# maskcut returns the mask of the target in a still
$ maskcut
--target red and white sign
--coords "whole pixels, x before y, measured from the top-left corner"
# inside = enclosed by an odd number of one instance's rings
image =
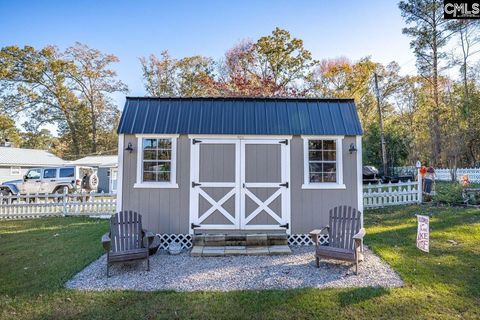
[[[427,216],[417,215],[418,226],[417,231],[417,242],[416,244],[419,249],[425,252],[429,252],[429,217]]]

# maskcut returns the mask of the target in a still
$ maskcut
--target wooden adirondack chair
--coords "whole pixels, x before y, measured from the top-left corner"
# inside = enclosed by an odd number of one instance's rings
[[[339,206],[329,210],[329,225],[322,228],[311,231],[310,235],[316,246],[315,258],[317,266],[319,268],[320,258],[328,258],[346,261],[351,261],[356,263],[355,272],[358,275],[358,264],[359,260],[363,260],[363,238],[365,234],[365,229],[361,227],[361,212],[349,206]],[[329,242],[328,246],[320,245],[319,240],[320,236],[325,229],[329,237]]]
[[[147,271],[149,271],[149,248],[154,239],[154,234],[143,229],[142,228],[142,216],[136,212],[128,211],[121,211],[110,218],[110,232],[102,236],[102,244],[107,253],[107,278],[109,275],[109,268],[112,263],[144,259],[147,261]],[[144,244],[144,240],[146,240],[146,244]]]

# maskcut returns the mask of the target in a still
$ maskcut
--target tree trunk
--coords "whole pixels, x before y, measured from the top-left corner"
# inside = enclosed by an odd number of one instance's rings
[[[471,161],[470,162],[471,167],[475,167],[477,160],[476,161],[475,148],[475,142],[474,140],[470,138],[470,140],[467,145],[468,145],[468,148]]]
[[[96,153],[97,151],[97,126],[95,112],[93,105],[92,104],[91,111],[92,130],[92,146],[91,151],[92,153]]]
[[[81,154],[78,131],[75,125],[70,119],[69,115],[67,114],[66,113],[67,123],[71,135],[73,150],[76,157],[80,157],[82,155]]]
[[[439,158],[441,151],[441,141],[440,122],[439,118],[440,108],[439,96],[438,81],[438,50],[437,27],[435,23],[436,19],[436,13],[434,8],[433,13],[434,31],[432,44],[433,56],[432,66],[433,80],[434,110],[432,110],[432,126],[433,126],[431,134],[432,142],[432,155],[431,159],[433,167],[439,165]]]
[[[461,70],[462,78],[464,89],[463,104],[464,112],[466,119],[467,128],[466,141],[467,148],[466,157],[472,167],[476,164],[476,158],[474,150],[475,140],[475,125],[472,121],[472,118],[470,113],[471,109],[471,103],[469,94],[468,79],[468,58],[470,54],[469,50],[470,46],[468,36],[468,30],[469,26],[467,22],[465,25],[460,26],[459,30],[461,47],[463,56],[462,57],[462,65]]]

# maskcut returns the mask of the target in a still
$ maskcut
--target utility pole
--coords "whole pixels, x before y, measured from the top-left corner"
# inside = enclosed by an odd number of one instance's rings
[[[379,126],[381,142],[381,149],[382,157],[383,169],[384,175],[388,175],[386,149],[384,131],[383,126],[383,122],[382,113],[380,105],[380,94],[378,86],[378,77],[376,71],[374,74],[375,86],[377,102],[377,107],[379,119]]]

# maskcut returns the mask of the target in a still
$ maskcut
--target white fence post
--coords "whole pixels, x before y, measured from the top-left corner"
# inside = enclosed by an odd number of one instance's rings
[[[63,212],[62,210],[63,216],[66,216],[68,212],[67,211],[68,192],[68,189],[65,187],[63,190],[63,195],[62,199],[63,205]]]

